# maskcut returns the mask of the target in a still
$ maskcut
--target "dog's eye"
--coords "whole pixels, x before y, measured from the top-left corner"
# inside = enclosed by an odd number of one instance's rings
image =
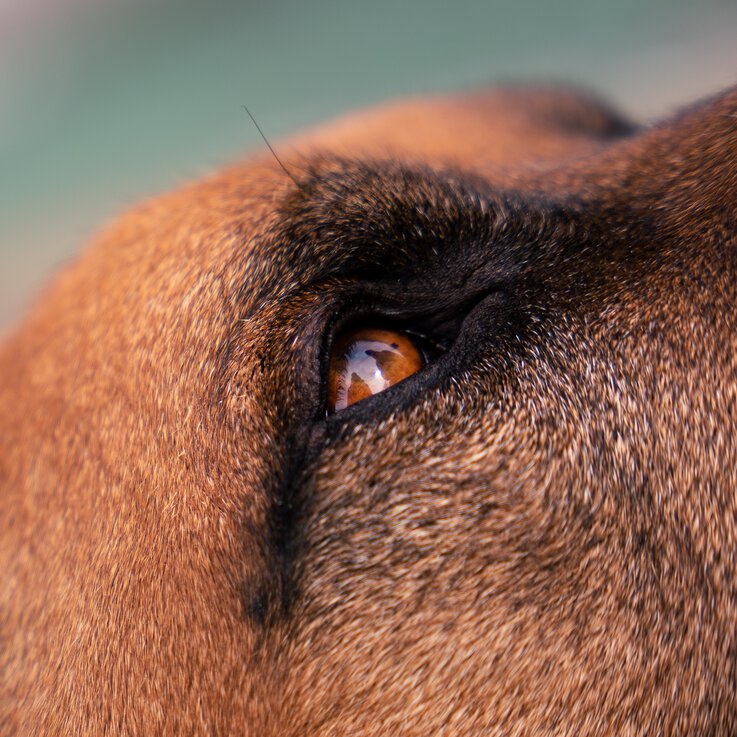
[[[338,336],[332,347],[329,368],[328,395],[328,413],[335,413],[372,395],[379,393],[400,382],[423,368],[426,362],[419,340],[410,335],[393,330],[360,327],[349,329]]]

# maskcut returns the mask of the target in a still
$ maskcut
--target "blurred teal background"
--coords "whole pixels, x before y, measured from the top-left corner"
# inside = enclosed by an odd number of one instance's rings
[[[409,93],[470,87],[500,81],[537,79],[573,82],[595,88],[637,118],[645,121],[737,81],[737,2],[722,0],[557,0],[455,0],[379,0],[359,2],[277,0],[240,2],[177,0],[0,0],[0,331],[8,326],[52,272],[67,261],[103,221],[145,196],[207,172],[263,143],[241,107],[246,103],[272,141],[348,109]]]

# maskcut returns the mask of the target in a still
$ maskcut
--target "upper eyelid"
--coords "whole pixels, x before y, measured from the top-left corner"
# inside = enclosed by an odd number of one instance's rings
[[[487,183],[462,174],[410,168],[386,161],[375,167],[349,162],[333,162],[329,167],[323,166],[306,178],[303,188],[289,196],[280,209],[281,216],[268,238],[279,249],[306,252],[313,271],[306,284],[335,277],[373,281],[405,274],[421,276],[423,272],[441,269],[450,260],[476,258],[479,265],[484,261],[503,262],[509,233],[529,232],[530,238],[514,237],[518,246],[542,231],[547,220],[537,207],[531,210],[520,198],[493,192]]]

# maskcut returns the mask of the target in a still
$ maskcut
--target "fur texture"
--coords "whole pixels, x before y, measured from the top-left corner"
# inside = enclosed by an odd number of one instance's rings
[[[340,121],[279,147],[299,187],[269,158],[260,157],[142,206],[113,225],[48,290],[0,352],[0,726],[3,735],[248,735],[263,737],[363,735],[737,735],[737,498],[737,316],[737,89],[646,130],[638,130],[601,104],[574,91],[509,89],[402,103]],[[332,336],[356,315],[441,334],[453,347],[405,383],[326,418],[326,368]]]

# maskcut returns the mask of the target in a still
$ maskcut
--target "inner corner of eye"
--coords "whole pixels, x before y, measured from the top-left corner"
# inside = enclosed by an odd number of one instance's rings
[[[330,414],[337,412],[368,397],[381,392],[397,384],[422,369],[426,363],[426,358],[418,337],[399,330],[361,326],[347,329],[338,334],[331,348],[329,367],[327,409]]]

